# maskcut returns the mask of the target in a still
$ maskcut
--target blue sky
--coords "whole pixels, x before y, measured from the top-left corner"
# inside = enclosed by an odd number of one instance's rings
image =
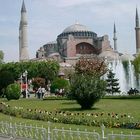
[[[137,5],[138,10],[140,16],[140,0],[25,0],[26,10],[27,8],[28,22],[28,32],[29,50],[30,58],[34,58],[36,53],[37,49],[42,46],[48,42],[56,40],[58,34],[59,34],[67,27],[77,22],[81,24],[86,25],[90,29],[95,32],[100,36],[108,34],[112,46],[113,48],[113,25],[115,20],[117,30],[118,44],[118,51],[125,53],[131,53],[131,54],[135,53],[135,29],[134,31],[135,23],[135,10]],[[18,54],[19,50],[18,37],[18,33],[20,18],[20,13],[22,2],[22,0],[0,0],[1,4],[0,5],[0,50],[3,50],[5,55],[5,62],[14,61],[18,61],[19,56]]]

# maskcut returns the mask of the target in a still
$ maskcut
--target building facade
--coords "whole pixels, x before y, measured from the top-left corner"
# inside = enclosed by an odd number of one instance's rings
[[[65,60],[69,62],[77,59],[82,56],[90,57],[93,56],[102,56],[102,53],[106,51],[110,53],[110,54],[114,53],[113,48],[112,50],[108,36],[109,35],[103,35],[105,36],[98,37],[96,33],[90,30],[84,25],[82,25],[78,23],[75,24],[70,26],[65,29],[64,30],[63,32],[58,35],[56,41],[47,43],[36,52],[36,57],[39,58],[45,58],[43,57],[49,58],[55,55],[58,55],[58,53],[61,60]]]

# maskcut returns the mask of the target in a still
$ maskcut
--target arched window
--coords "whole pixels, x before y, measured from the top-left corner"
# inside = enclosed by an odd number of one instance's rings
[[[83,42],[76,45],[76,54],[96,54],[97,53],[96,50],[93,45],[90,44],[85,42]]]

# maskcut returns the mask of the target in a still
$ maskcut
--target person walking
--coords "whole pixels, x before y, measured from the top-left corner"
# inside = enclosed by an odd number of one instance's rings
[[[38,89],[37,93],[38,99],[40,99],[42,94],[42,90],[41,85]]]
[[[44,95],[46,91],[44,87],[42,87],[42,92],[41,97],[43,100]]]

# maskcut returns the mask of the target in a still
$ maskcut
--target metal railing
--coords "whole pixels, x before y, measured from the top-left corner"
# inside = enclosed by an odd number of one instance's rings
[[[59,140],[57,139],[66,140],[100,140],[100,135],[96,132],[87,132],[87,130],[83,131],[79,131],[79,129],[75,130],[77,131],[70,130],[72,129],[66,130],[65,131],[63,127],[62,129],[53,129],[52,134],[52,140]]]
[[[121,134],[114,134],[112,131],[112,134],[108,134],[106,139],[109,140],[140,140],[140,135],[133,135],[131,131],[131,134],[126,134],[128,135],[122,133],[124,132],[121,132]]]
[[[20,124],[16,124],[15,122],[15,124],[4,122],[0,122],[0,136],[9,136],[10,138],[17,139],[26,139],[24,138],[31,140],[37,139],[38,140],[46,140],[47,138],[47,132],[45,128],[41,127],[37,127],[37,126],[35,127],[31,125],[29,126]]]
[[[48,129],[41,127],[23,124],[14,124],[6,122],[0,122],[0,138],[3,137],[6,139],[7,138],[13,140],[140,140],[140,135],[133,135],[131,131],[131,133],[126,135],[121,132],[120,134],[115,134],[112,132],[111,134],[107,134],[105,137],[105,128],[102,124],[101,129],[101,134],[98,133],[94,131],[92,132],[88,132],[87,130],[83,131],[78,130],[80,129],[74,130],[70,129],[72,128],[66,130],[66,129],[63,128],[61,129],[54,128],[56,129],[51,129],[50,121],[49,123],[48,121]]]

